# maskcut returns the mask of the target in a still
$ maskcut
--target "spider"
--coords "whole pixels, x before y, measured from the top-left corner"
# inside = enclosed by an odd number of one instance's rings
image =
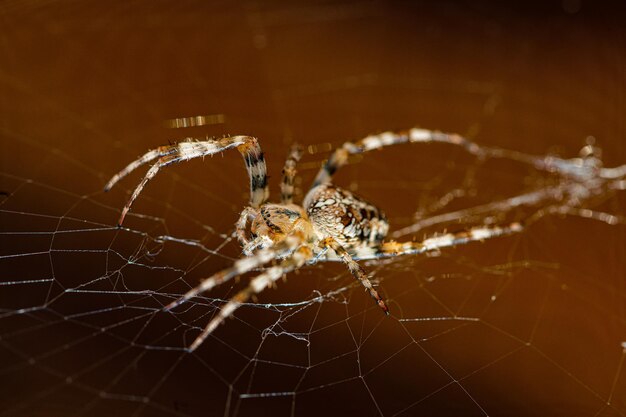
[[[165,307],[167,312],[198,295],[243,274],[276,260],[276,264],[264,270],[250,281],[249,285],[232,297],[210,321],[188,349],[192,351],[199,347],[210,334],[243,303],[273,284],[284,275],[309,263],[333,260],[345,263],[352,275],[358,280],[384,313],[389,315],[389,308],[381,295],[373,286],[358,261],[421,253],[449,246],[518,232],[522,227],[520,223],[513,223],[507,226],[478,227],[456,234],[448,233],[417,242],[385,241],[389,226],[386,216],[380,209],[349,191],[332,184],[333,174],[347,162],[349,155],[369,151],[391,145],[412,142],[444,142],[461,146],[471,153],[478,154],[481,148],[461,136],[414,128],[406,131],[388,132],[368,136],[354,143],[347,142],[335,150],[323,164],[301,204],[293,203],[294,182],[297,164],[303,151],[298,145],[292,146],[282,172],[280,203],[268,203],[269,192],[264,155],[256,138],[249,136],[234,136],[217,139],[196,140],[191,138],[177,144],[162,146],[143,155],[114,176],[105,186],[105,192],[136,168],[151,161],[156,160],[135,189],[122,211],[118,224],[121,225],[132,204],[149,181],[164,167],[171,164],[218,153],[235,147],[242,155],[248,172],[250,187],[249,205],[243,209],[236,224],[236,234],[245,254],[230,267],[211,276]]]

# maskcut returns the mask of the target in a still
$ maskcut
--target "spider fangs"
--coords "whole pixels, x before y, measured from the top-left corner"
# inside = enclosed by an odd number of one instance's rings
[[[264,156],[256,138],[248,136],[236,136],[198,141],[192,138],[174,145],[163,146],[149,152],[132,162],[109,181],[105,187],[106,192],[122,178],[141,165],[156,160],[135,190],[123,210],[118,223],[122,223],[132,204],[148,181],[154,177],[161,168],[173,163],[214,154],[235,147],[242,154],[249,175],[250,187],[250,203],[242,212],[236,226],[236,232],[245,256],[236,261],[233,266],[211,276],[164,308],[170,310],[199,294],[236,277],[278,259],[278,264],[265,269],[223,306],[189,347],[192,352],[227,318],[253,295],[259,293],[283,276],[309,262],[341,260],[384,312],[389,315],[389,309],[380,294],[374,289],[365,272],[356,261],[420,253],[470,241],[486,239],[519,231],[522,226],[518,223],[500,227],[477,227],[466,232],[455,234],[448,233],[419,242],[383,242],[389,228],[386,218],[378,208],[353,194],[332,184],[332,175],[346,163],[349,155],[368,151],[390,145],[411,142],[444,142],[462,146],[471,153],[477,152],[476,145],[459,136],[419,129],[395,133],[389,132],[369,136],[355,143],[348,142],[334,151],[322,167],[305,197],[302,206],[293,203],[293,194],[296,162],[302,157],[299,146],[293,146],[283,169],[280,204],[266,203],[269,193]]]

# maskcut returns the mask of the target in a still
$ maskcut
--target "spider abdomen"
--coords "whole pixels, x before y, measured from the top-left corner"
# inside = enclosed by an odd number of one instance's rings
[[[386,236],[389,226],[384,213],[375,206],[350,192],[331,184],[322,184],[311,189],[304,200],[304,206],[311,222],[320,235],[333,237],[349,251],[356,247],[379,245]]]

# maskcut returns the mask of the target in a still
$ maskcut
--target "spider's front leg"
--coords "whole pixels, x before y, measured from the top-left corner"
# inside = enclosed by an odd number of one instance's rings
[[[347,163],[349,155],[361,153],[394,145],[408,143],[426,143],[435,142],[446,143],[462,147],[468,152],[473,155],[480,156],[486,153],[497,153],[500,151],[495,149],[483,148],[467,139],[457,134],[451,134],[423,129],[413,128],[412,129],[395,132],[389,131],[378,134],[370,135],[356,142],[347,142],[333,152],[318,173],[311,188],[324,184],[330,183],[335,172]]]
[[[233,314],[235,310],[250,299],[250,297],[261,292],[271,285],[284,275],[304,265],[306,261],[312,258],[313,254],[311,250],[308,246],[301,246],[289,257],[276,266],[269,268],[258,276],[251,280],[249,285],[234,296],[223,306],[219,312],[208,324],[202,332],[194,341],[190,346],[189,351],[193,351],[198,348],[209,335],[227,318]]]
[[[293,201],[294,185],[296,174],[296,166],[302,155],[302,147],[298,144],[293,144],[291,147],[282,172],[282,180],[280,185],[281,191],[281,204],[291,204]]]
[[[154,177],[160,169],[173,163],[211,155],[236,147],[243,156],[249,176],[250,184],[250,206],[256,208],[265,202],[269,196],[269,191],[264,156],[256,138],[249,136],[234,136],[212,140],[196,141],[190,138],[186,141],[174,145],[164,146],[150,151],[131,163],[125,168],[111,178],[104,188],[105,192],[109,190],[121,179],[137,168],[153,160],[157,160],[155,164],[151,167],[137,187],[122,211],[118,224],[121,225],[132,204],[141,192],[148,181]]]
[[[283,240],[268,248],[259,251],[252,256],[240,258],[229,268],[223,270],[204,280],[198,285],[188,291],[184,295],[167,305],[164,309],[167,311],[173,309],[200,294],[226,282],[233,278],[244,274],[269,262],[277,258],[284,257],[298,248],[301,244],[303,239],[300,233],[288,236]]]

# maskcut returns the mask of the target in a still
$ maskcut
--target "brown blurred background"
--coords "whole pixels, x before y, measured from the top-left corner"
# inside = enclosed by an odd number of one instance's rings
[[[110,176],[146,150],[190,136],[249,134],[259,137],[267,157],[274,196],[288,145],[295,141],[312,146],[301,166],[303,192],[329,148],[374,132],[418,126],[465,134],[479,143],[532,153],[575,157],[589,135],[595,137],[607,167],[626,163],[626,16],[620,2],[594,2],[582,0],[499,2],[464,1],[414,2],[174,2],[8,1],[0,4],[0,280],[0,416],[139,415],[143,416],[416,415],[563,415],[614,416],[626,414],[626,319],[625,228],[576,218],[547,218],[520,235],[446,251],[441,256],[368,264],[392,307],[392,317],[384,319],[340,265],[315,265],[258,298],[259,303],[296,303],[340,289],[336,296],[303,307],[243,308],[193,355],[183,351],[215,310],[206,297],[171,315],[158,311],[171,297],[232,262],[240,249],[227,237],[247,197],[246,171],[237,151],[167,169],[146,187],[121,231],[113,226],[140,174],[131,176],[106,195],[101,189]],[[413,215],[468,179],[469,171],[477,169],[474,198],[458,204],[481,204],[541,186],[542,176],[523,166],[499,162],[482,166],[455,148],[414,146],[390,149],[360,158],[337,175],[337,181],[382,206],[395,228],[411,224]],[[168,119],[212,114],[217,123],[176,131],[163,126]],[[599,209],[624,215],[625,197],[616,194]],[[164,235],[200,242],[201,247],[155,240]],[[232,296],[231,287],[218,290],[213,297]],[[427,320],[457,316],[478,320]]]

